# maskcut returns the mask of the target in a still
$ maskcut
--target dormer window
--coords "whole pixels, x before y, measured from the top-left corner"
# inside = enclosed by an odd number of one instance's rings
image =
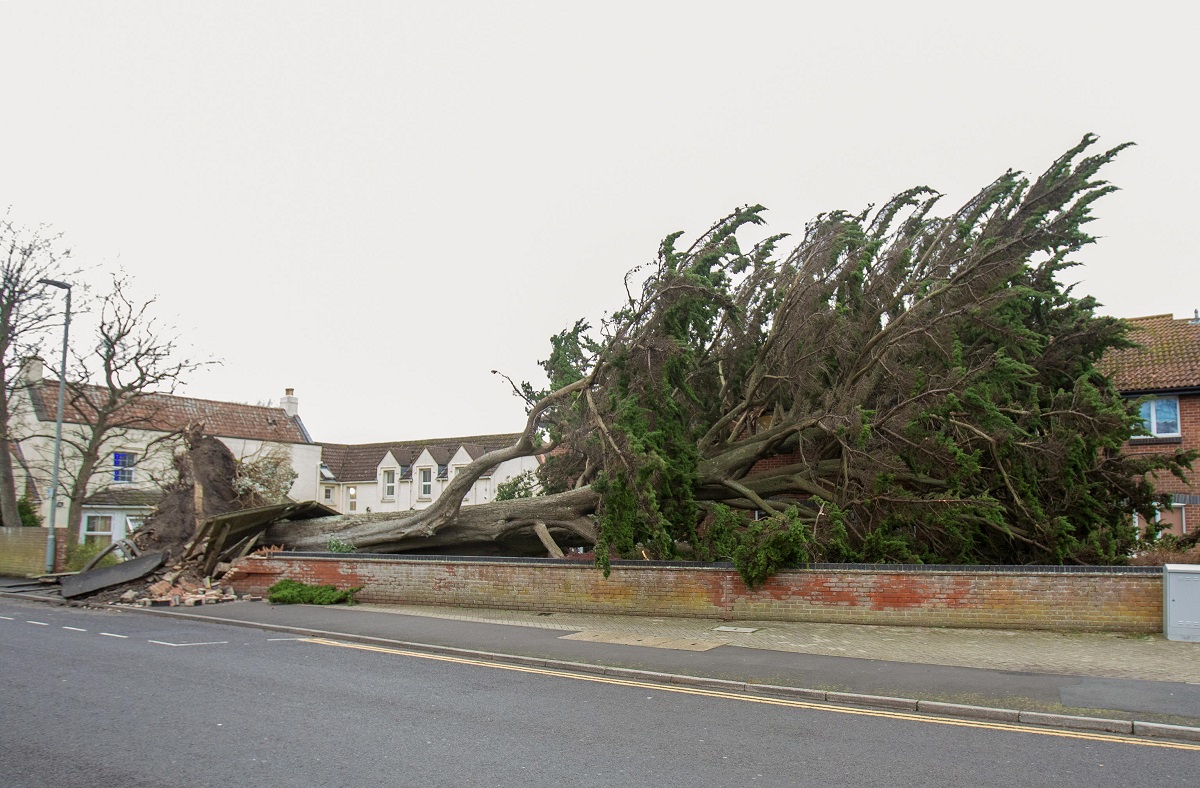
[[[419,497],[427,499],[432,497],[432,468],[421,468],[419,471]]]
[[[395,498],[396,488],[396,473],[395,469],[387,469],[382,472],[383,482],[383,500],[389,500]]]

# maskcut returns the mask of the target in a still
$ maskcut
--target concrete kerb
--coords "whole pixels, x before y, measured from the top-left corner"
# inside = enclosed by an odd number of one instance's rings
[[[482,651],[299,627],[191,614],[178,611],[120,605],[104,605],[99,608],[251,628],[450,656],[481,661],[602,675],[654,683],[713,689],[738,694],[752,694],[829,703],[833,705],[915,712],[960,719],[1012,723],[1066,730],[1111,733],[1200,743],[1200,728],[1129,720],[1120,720],[1055,714],[853,693],[837,692],[726,680]],[[2,596],[63,604],[61,599],[1,593]]]
[[[0,591],[0,598],[4,598],[21,599],[49,603],[62,604],[66,602],[62,597],[52,597],[33,595],[25,593],[20,593]]]

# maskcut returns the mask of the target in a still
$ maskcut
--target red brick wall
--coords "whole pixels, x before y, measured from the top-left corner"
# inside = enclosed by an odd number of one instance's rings
[[[1173,442],[1169,439],[1136,439],[1125,446],[1123,450],[1131,455],[1174,451],[1179,448],[1200,450],[1200,395],[1179,395],[1179,410],[1181,439]],[[1159,476],[1156,482],[1156,489],[1164,492],[1200,495],[1200,463],[1191,474],[1190,482],[1185,482],[1169,474]],[[1176,506],[1176,510],[1184,509],[1182,518],[1177,514],[1171,518],[1173,526],[1163,531],[1182,535],[1181,519],[1185,521],[1189,533],[1200,527],[1200,505]]]
[[[950,570],[826,569],[796,570],[779,574],[759,590],[749,590],[730,568],[641,566],[636,563],[616,565],[607,579],[589,564],[394,559],[290,557],[283,552],[270,557],[254,556],[239,560],[225,579],[241,593],[262,593],[273,583],[285,577],[308,583],[364,587],[358,598],[362,602],[480,607],[525,610],[704,617],[729,620],[774,620],[896,625],[1066,630],[1157,632],[1162,628],[1162,575],[1096,572],[1070,573],[1031,569],[1014,572]]]

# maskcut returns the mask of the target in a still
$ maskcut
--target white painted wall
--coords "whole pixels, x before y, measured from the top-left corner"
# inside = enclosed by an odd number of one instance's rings
[[[166,433],[150,430],[125,430],[119,435],[110,437],[103,446],[100,465],[87,486],[89,495],[107,489],[159,489],[164,483],[174,479],[173,456],[181,447],[181,439],[162,440]],[[18,493],[24,491],[27,476],[31,476],[42,498],[41,512],[45,525],[50,523],[50,481],[52,477],[54,446],[54,424],[37,420],[29,403],[24,388],[19,388],[14,398],[14,428],[29,472],[16,467]],[[238,460],[249,459],[276,446],[287,447],[297,476],[288,495],[295,500],[317,499],[321,449],[316,444],[278,444],[256,440],[219,437]],[[87,431],[83,426],[68,423],[63,425],[63,453],[58,512],[55,523],[64,526],[70,502],[65,493],[73,478],[71,470],[78,467],[78,456],[70,446],[71,439],[82,439]],[[110,509],[106,507],[85,507],[83,516],[113,514],[115,539],[128,530],[128,519],[144,516],[149,510],[142,508]],[[116,482],[113,477],[113,452],[128,452],[138,455],[132,482]]]
[[[356,507],[353,513],[386,512],[419,510],[430,506],[441,494],[457,469],[471,463],[470,454],[460,449],[449,464],[449,479],[437,480],[438,464],[426,450],[413,462],[411,479],[400,479],[400,464],[388,453],[377,465],[375,479],[358,482],[322,482],[316,499],[342,513],[349,513],[349,489],[355,489]],[[496,485],[510,480],[526,470],[535,471],[539,464],[536,457],[523,457],[501,463],[490,476],[479,478],[464,498],[464,505],[475,505],[494,501]],[[395,470],[397,479],[395,496],[390,499],[384,497],[384,470]],[[423,467],[430,472],[431,482],[430,496],[420,495],[420,471]],[[332,497],[326,498],[323,491],[328,487]]]

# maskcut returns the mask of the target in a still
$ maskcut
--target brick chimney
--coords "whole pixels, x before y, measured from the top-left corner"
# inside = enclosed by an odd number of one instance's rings
[[[35,356],[31,356],[24,359],[21,364],[21,375],[24,379],[26,383],[36,383],[42,380],[44,372],[44,363],[41,358]]]
[[[288,417],[291,418],[298,416],[298,398],[294,396],[294,388],[286,388],[284,396],[280,400],[280,406],[285,412]]]

